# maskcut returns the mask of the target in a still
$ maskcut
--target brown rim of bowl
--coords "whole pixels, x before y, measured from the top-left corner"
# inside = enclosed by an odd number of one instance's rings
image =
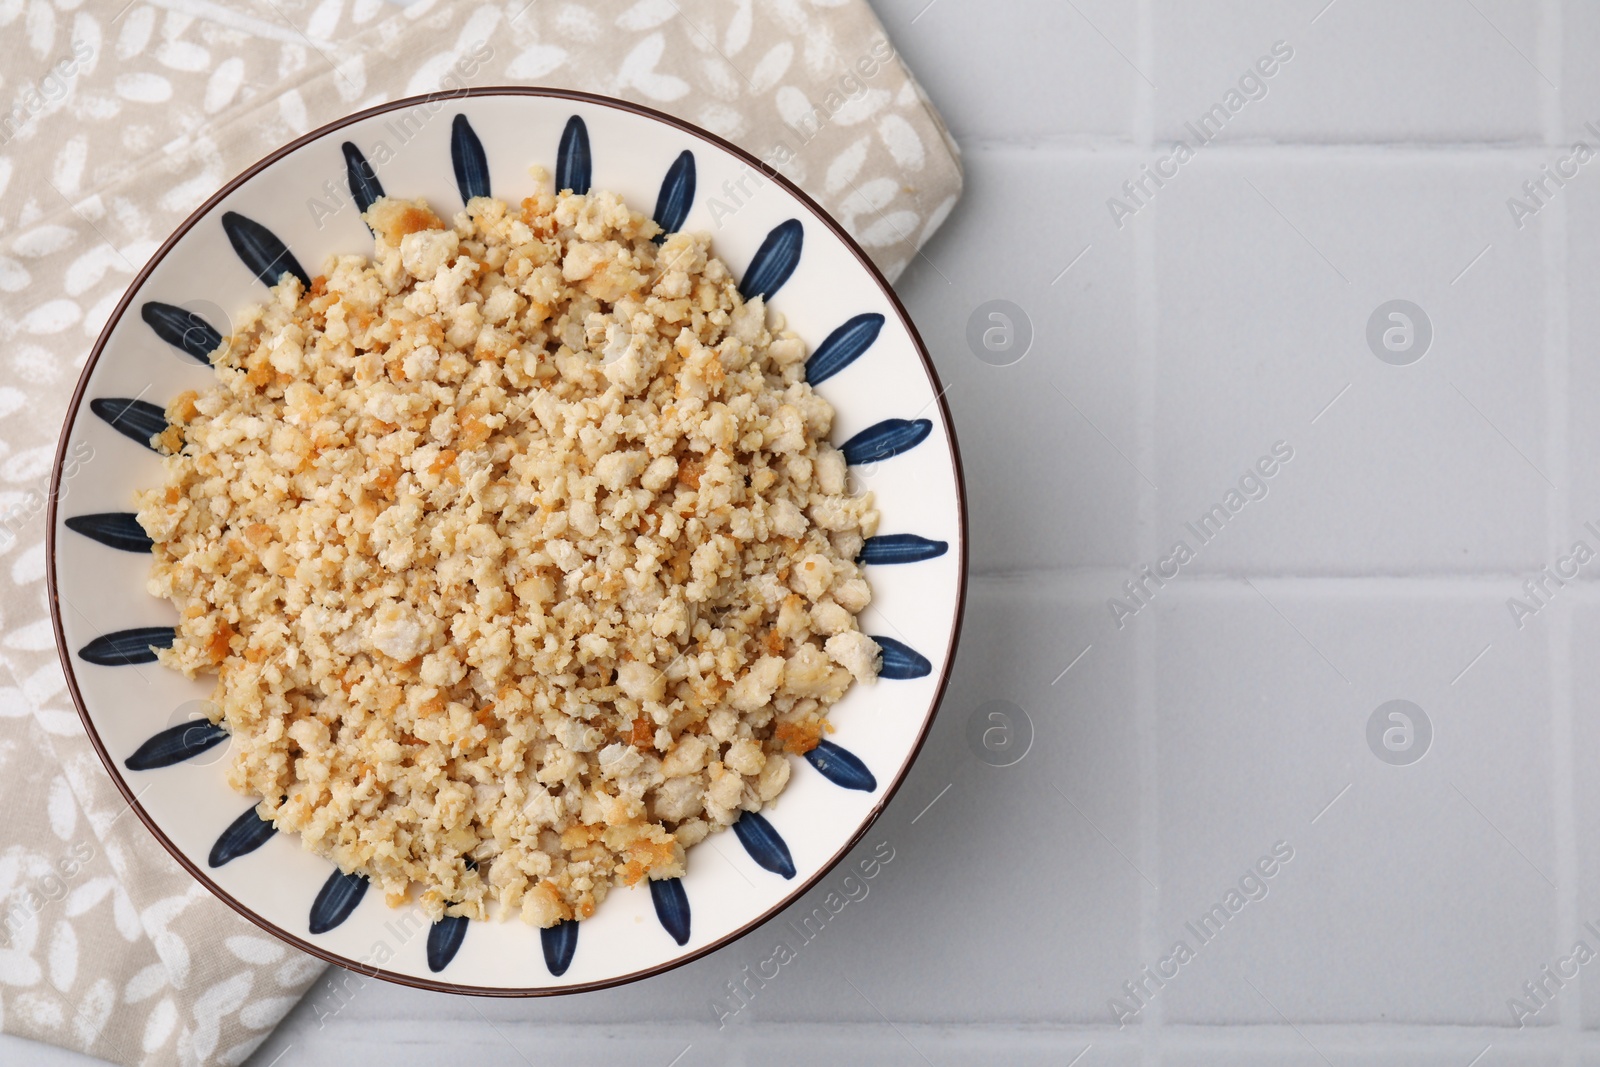
[[[961,457],[942,384],[918,331],[887,279],[848,233],[805,192],[752,154],[722,138],[666,113],[627,101],[579,91],[529,86],[494,86],[440,92],[404,98],[347,115],[283,145],[238,174],[201,205],[168,237],[134,278],[98,336],[72,396],[52,469],[46,517],[47,590],[55,641],[71,695],[90,740],[122,796],[151,833],[182,867],[219,899],[259,927],[305,953],[366,976],[416,988],[447,993],[497,997],[555,996],[611,988],[667,972],[710,954],[774,918],[827,875],[866,834],[901,787],[925,742],[947,689],[964,618],[968,563],[968,527]],[[551,988],[504,988],[461,985],[382,970],[325,950],[265,920],[213,882],[195,862],[173,844],[142,807],[101,740],[81,695],[63,630],[56,576],[56,536],[58,495],[65,454],[89,381],[110,335],[154,269],[177,242],[227,196],[266,167],[334,131],[370,117],[437,101],[480,96],[529,96],[561,99],[618,110],[658,121],[731,154],[791,194],[853,254],[885,294],[906,329],[934,389],[946,432],[955,477],[960,544],[956,614],[941,675],[928,714],[904,765],[858,829],[814,875],[785,894],[780,901],[743,926],[706,945],[664,963],[612,978]]]

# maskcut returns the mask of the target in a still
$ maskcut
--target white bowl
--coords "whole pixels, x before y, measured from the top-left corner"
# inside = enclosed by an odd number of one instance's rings
[[[903,779],[926,735],[948,675],[961,618],[967,548],[958,453],[935,371],[901,304],[859,247],[806,195],[737,148],[679,120],[623,101],[545,89],[491,88],[394,102],[347,117],[278,150],[229,183],[184,223],[141,271],[101,333],[73,397],[55,464],[48,527],[48,583],[54,626],[70,689],[92,741],[129,804],[167,849],[208,889],[266,930],[315,956],[404,984],[465,994],[534,995],[596,988],[653,974],[703,955],[773,915],[824,875],[865,832]],[[834,436],[880,504],[883,535],[863,553],[875,597],[862,626],[886,645],[885,676],[874,686],[855,685],[829,716],[836,728],[827,745],[801,760],[777,804],[690,849],[685,878],[613,890],[592,918],[540,932],[517,921],[427,923],[418,909],[398,910],[254,815],[253,803],[224,782],[225,734],[198,714],[213,686],[155,665],[148,645],[169,640],[176,610],[145,592],[149,549],[131,515],[134,490],[161,482],[160,459],[138,440],[174,394],[212,381],[203,354],[231,329],[229,316],[267,296],[260,275],[293,268],[284,251],[314,274],[331,254],[371,252],[360,211],[380,187],[398,196],[423,196],[448,218],[470,193],[485,191],[514,203],[535,191],[529,166],[548,167],[562,187],[612,189],[671,229],[711,230],[714,252],[779,311],[815,351],[808,372],[837,411]]]

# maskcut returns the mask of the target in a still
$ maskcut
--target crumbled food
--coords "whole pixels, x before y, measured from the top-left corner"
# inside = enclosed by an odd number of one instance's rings
[[[854,559],[879,522],[870,494],[849,494],[844,457],[827,443],[834,410],[804,382],[805,347],[759,299],[746,302],[703,234],[666,235],[612,193],[540,193],[517,206],[477,197],[447,225],[424,201],[378,200],[364,216],[376,238],[373,257],[335,256],[307,290],[288,274],[213,355],[217,381],[169,407],[164,486],[139,494],[139,520],[155,543],[149,589],[179,608],[177,638],[160,661],[191,676],[215,672],[217,717],[234,736],[229,783],[262,799],[258,812],[346,870],[367,875],[394,905],[418,898],[431,916],[516,914],[539,927],[591,915],[612,885],[682,875],[686,848],[778,797],[798,756],[830,729],[825,716],[854,681],[873,682],[880,650],[856,625],[871,593]]]

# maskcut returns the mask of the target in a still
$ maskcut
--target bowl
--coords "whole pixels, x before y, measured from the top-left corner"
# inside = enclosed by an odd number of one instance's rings
[[[737,147],[677,119],[627,102],[573,92],[528,88],[483,88],[398,101],[353,114],[284,146],[234,179],[184,222],[138,274],[95,343],[70,405],[53,470],[47,530],[48,592],[57,643],[73,701],[108,772],[146,827],[198,881],[245,917],[306,953],[397,983],[456,993],[535,995],[594,989],[655,974],[703,955],[769,919],[828,872],[864,834],[902,782],[929,729],[949,673],[962,615],[967,544],[959,457],[941,387],[921,340],[886,280],[840,226],[791,183]],[[883,524],[861,554],[875,600],[860,622],[885,648],[879,682],[854,686],[829,714],[837,732],[802,758],[778,802],[689,849],[685,877],[616,888],[590,918],[541,930],[515,920],[426,919],[418,906],[398,909],[255,814],[254,803],[224,782],[229,735],[206,718],[213,678],[188,679],[157,664],[152,649],[171,642],[176,609],[146,592],[150,543],[132,516],[134,492],[162,482],[161,458],[147,444],[173,395],[213,381],[206,355],[284,270],[317,269],[330,254],[372,251],[360,213],[378,195],[421,196],[448,218],[472,195],[492,194],[513,203],[535,191],[531,166],[545,166],[561,188],[615,190],[670,230],[705,230],[748,296],[761,291],[809,346],[808,378],[837,409],[833,439],[850,461],[853,480],[876,494]]]

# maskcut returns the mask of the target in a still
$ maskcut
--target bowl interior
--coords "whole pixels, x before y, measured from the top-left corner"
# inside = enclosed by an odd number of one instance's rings
[[[52,604],[71,690],[108,768],[147,825],[205,885],[256,922],[308,951],[400,981],[458,991],[538,993],[587,988],[657,971],[702,954],[777,910],[828,869],[870,823],[906,772],[935,710],[959,627],[965,551],[958,463],[940,389],[913,329],[886,284],[818,208],[721,142],[663,116],[598,98],[504,89],[397,104],[362,113],[289,145],[230,184],[182,227],[140,275],[101,336],[78,389],[63,436],[50,524]],[[696,189],[682,229],[711,231],[714,252],[743,278],[774,229],[794,219],[803,234],[792,274],[770,301],[813,350],[844,324],[883,321],[869,346],[816,388],[836,407],[835,445],[863,436],[852,477],[877,495],[884,535],[866,569],[875,598],[862,628],[904,646],[891,677],[853,688],[830,714],[833,744],[857,760],[795,757],[790,785],[763,816],[793,863],[789,873],[762,834],[717,833],[689,851],[688,873],[671,895],[640,886],[613,891],[593,918],[551,935],[516,922],[428,925],[418,909],[390,909],[375,892],[347,905],[361,885],[340,882],[330,862],[302,849],[296,836],[278,835],[216,867],[210,864],[225,833],[232,852],[260,838],[249,799],[225,785],[226,740],[164,767],[133,771],[126,764],[153,736],[197,718],[212,687],[149,662],[109,663],[128,630],[173,626],[175,610],[146,592],[148,553],[117,540],[118,520],[84,518],[132,513],[134,491],[161,482],[160,458],[124,432],[145,402],[161,409],[178,391],[206,388],[212,373],[147,322],[147,304],[182,307],[227,334],[239,310],[266,297],[266,289],[231,243],[220,220],[226,211],[244,215],[275,235],[313,276],[331,254],[370,253],[371,241],[350,191],[345,143],[356,146],[390,195],[425,197],[446,219],[463,206],[456,172],[467,125],[481,146],[492,194],[514,203],[536,189],[528,168],[574,164],[573,117],[582,125],[595,189],[616,190],[637,210],[650,210],[681,153],[692,152]],[[194,727],[178,733],[196,748],[207,739]]]

